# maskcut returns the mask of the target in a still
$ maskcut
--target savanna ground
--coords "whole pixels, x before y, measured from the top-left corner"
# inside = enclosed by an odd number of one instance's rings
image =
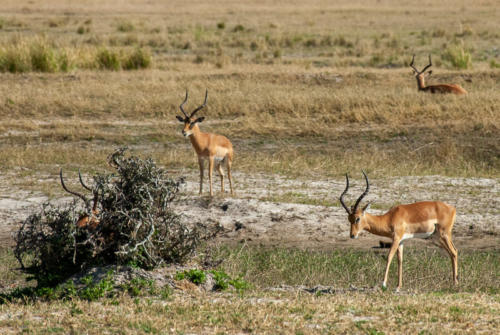
[[[107,169],[106,157],[115,147],[128,146],[135,155],[150,156],[177,176],[187,176],[182,199],[175,207],[187,219],[220,221],[225,229],[213,251],[223,262],[218,266],[234,276],[241,275],[253,288],[237,293],[174,292],[167,297],[150,296],[133,298],[126,295],[90,303],[82,300],[25,303],[20,301],[0,305],[1,333],[369,333],[495,333],[500,325],[499,262],[500,93],[500,21],[498,1],[335,1],[290,2],[256,1],[78,1],[4,0],[0,9],[0,169],[1,265],[0,283],[3,291],[25,284],[12,255],[12,235],[20,221],[46,201],[65,201],[57,173],[64,166],[69,184],[76,189],[78,167],[87,175]],[[380,239],[363,234],[355,243],[349,240],[347,218],[337,199],[344,187],[344,173],[349,170],[354,183],[349,199],[353,202],[363,189],[360,170],[366,170],[373,186],[367,200],[372,200],[374,214],[399,203],[439,199],[458,207],[454,237],[459,253],[460,285],[451,287],[451,267],[445,254],[428,242],[411,242],[405,250],[404,292],[393,293],[397,275],[393,265],[388,292],[375,288],[382,279],[386,251],[374,249]],[[182,137],[175,116],[186,89],[190,91],[189,110],[201,103],[207,87],[209,100],[200,129],[227,135],[236,149],[234,165],[236,196],[199,197],[197,162],[190,143]],[[466,96],[436,96],[419,93],[408,63],[414,53],[418,67],[423,67],[432,53],[434,73],[427,82],[459,83],[470,93]],[[329,285],[337,289],[334,293],[310,294],[299,286]]]

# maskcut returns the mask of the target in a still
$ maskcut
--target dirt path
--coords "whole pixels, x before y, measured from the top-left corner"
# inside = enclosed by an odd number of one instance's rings
[[[271,246],[328,249],[346,246],[362,248],[370,248],[378,245],[380,238],[364,233],[357,241],[348,238],[349,227],[344,209],[338,206],[337,200],[345,185],[345,179],[325,180],[309,180],[293,179],[277,176],[235,174],[237,196],[233,198],[228,196],[223,197],[219,194],[211,200],[208,196],[197,197],[198,185],[197,171],[183,171],[187,181],[183,189],[186,196],[174,205],[175,210],[183,215],[183,220],[192,222],[209,220],[220,223],[225,228],[220,240],[232,243],[244,243]],[[457,216],[454,232],[455,243],[459,249],[491,249],[500,247],[500,183],[497,179],[475,178],[453,178],[438,176],[402,177],[383,179],[372,179],[370,193],[365,200],[373,202],[371,213],[378,214],[396,204],[424,200],[441,200],[457,207]],[[23,219],[40,208],[41,204],[49,199],[42,192],[31,190],[28,182],[24,187],[15,186],[13,179],[19,185],[23,182],[4,175],[0,180],[0,220],[0,244],[13,244],[12,236]],[[347,198],[353,201],[361,193],[365,183],[356,175]],[[38,182],[58,186],[57,176],[38,176]],[[331,203],[333,206],[313,205],[303,203]],[[220,183],[217,177],[213,184],[218,192]],[[57,198],[53,201],[62,202],[71,198]]]

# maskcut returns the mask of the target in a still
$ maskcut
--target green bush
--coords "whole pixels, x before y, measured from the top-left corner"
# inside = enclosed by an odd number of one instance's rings
[[[124,61],[123,66],[124,70],[133,70],[149,68],[151,65],[151,56],[148,51],[145,50],[141,48],[137,48],[132,54],[128,55]]]
[[[203,270],[195,269],[192,269],[181,272],[177,272],[175,278],[177,280],[181,280],[186,279],[197,285],[199,285],[205,283],[206,279],[206,275],[204,271]]]
[[[54,72],[58,70],[58,66],[54,50],[46,43],[42,41],[37,41],[31,45],[30,50],[31,67],[32,71],[45,72]]]
[[[11,47],[6,49],[0,50],[0,72],[6,72],[17,73],[30,71],[31,67],[30,60],[27,53],[22,51],[20,48],[15,47]]]
[[[117,26],[117,30],[120,32],[130,32],[135,30],[135,27],[131,22],[127,21],[120,21]]]
[[[450,62],[451,66],[458,69],[467,69],[472,67],[472,58],[470,52],[463,47],[463,45],[454,45],[447,48],[443,56],[443,59]]]
[[[103,69],[115,71],[117,71],[121,69],[121,64],[119,54],[111,50],[104,48],[98,51],[96,55],[96,60],[98,67],[98,68]]]

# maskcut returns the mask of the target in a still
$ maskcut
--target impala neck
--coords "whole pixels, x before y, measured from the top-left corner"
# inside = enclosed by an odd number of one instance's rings
[[[201,145],[200,140],[202,136],[204,133],[199,129],[198,124],[195,124],[191,130],[192,132],[192,134],[189,138],[193,146],[197,152],[200,152],[201,150]]]
[[[426,86],[425,87],[425,83],[424,74],[423,73],[416,76],[418,87],[419,90],[424,90]]]
[[[392,237],[393,232],[389,224],[389,216],[386,214],[378,216],[369,214],[365,212],[364,215],[364,225],[363,229],[373,234],[381,236]]]

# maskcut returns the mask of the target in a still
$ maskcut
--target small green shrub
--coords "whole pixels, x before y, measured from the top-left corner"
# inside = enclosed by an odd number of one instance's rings
[[[86,31],[84,26],[79,26],[77,29],[77,34],[84,34]]]
[[[127,56],[123,63],[123,68],[126,70],[130,70],[145,69],[150,67],[151,65],[151,56],[149,52],[148,51],[141,48],[137,48],[133,53]]]
[[[229,286],[229,282],[231,279],[224,271],[220,270],[221,271],[213,270],[210,272],[214,275],[213,276],[215,282],[214,286],[215,290],[226,290]]]
[[[472,57],[469,51],[465,49],[463,45],[454,45],[447,48],[443,56],[443,59],[450,62],[451,66],[458,69],[467,69],[472,67]]]
[[[218,22],[217,25],[217,29],[223,30],[224,28],[225,30],[225,23],[223,22]]]
[[[17,73],[26,72],[31,70],[31,66],[29,57],[28,53],[24,51],[17,47],[14,46],[6,49],[0,50],[0,72],[6,72]]]
[[[234,287],[237,290],[241,292],[242,291],[250,288],[250,284],[244,280],[240,277],[237,277],[239,278],[229,280],[229,282],[228,283]]]
[[[31,45],[30,52],[31,63],[31,67],[33,71],[46,72],[55,72],[58,68],[54,51],[50,46],[46,43],[42,41],[38,41]]]
[[[105,276],[107,277],[96,283],[93,283],[91,276],[84,277],[81,281],[86,287],[77,292],[78,297],[90,301],[95,301],[103,297],[107,296],[111,296],[113,291],[114,286],[114,282],[112,278],[112,271]],[[66,288],[65,292],[65,296],[68,296],[70,292]]]
[[[203,270],[195,269],[191,269],[181,272],[177,272],[175,278],[177,280],[187,279],[188,280],[197,285],[203,284],[206,280],[206,275],[204,271]]]
[[[98,67],[98,68],[103,69],[115,71],[117,71],[121,69],[121,64],[119,54],[111,50],[103,48],[98,51],[96,55],[96,60]]]
[[[495,59],[491,59],[489,64],[490,66],[490,68],[500,68],[500,63],[497,63]]]
[[[120,32],[131,32],[135,30],[135,27],[131,22],[127,21],[119,21],[117,25],[117,30]]]
[[[243,25],[239,24],[237,25],[233,28],[233,32],[243,32],[245,29]]]

